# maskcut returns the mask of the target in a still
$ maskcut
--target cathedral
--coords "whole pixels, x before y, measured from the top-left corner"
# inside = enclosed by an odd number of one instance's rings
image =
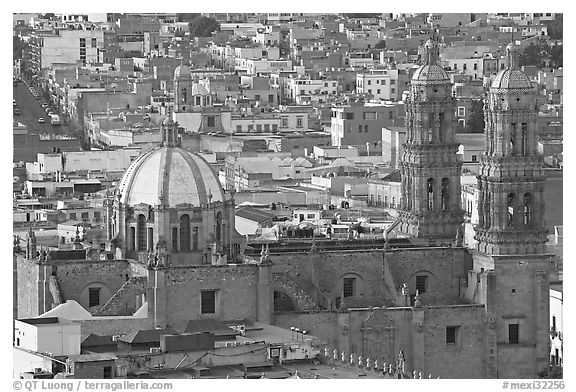
[[[545,241],[542,162],[536,151],[536,93],[526,75],[518,69],[518,48],[507,46],[508,66],[495,77],[485,102],[486,144],[478,180],[480,191],[480,223],[475,229],[475,249],[463,247],[463,214],[460,203],[460,167],[454,135],[454,101],[450,79],[438,62],[438,43],[432,38],[426,44],[426,62],[414,72],[406,105],[407,135],[401,164],[402,198],[396,230],[402,232],[404,239],[390,239],[381,245],[337,248],[334,242],[314,243],[303,240],[289,248],[274,242],[261,249],[250,249],[235,229],[235,194],[224,191],[210,165],[203,158],[180,147],[179,124],[186,129],[211,115],[211,99],[183,65],[175,72],[176,110],[162,125],[162,144],[134,160],[105,204],[107,248],[78,243],[72,250],[38,249],[33,231],[29,234],[25,250],[16,252],[18,272],[18,318],[36,317],[69,300],[75,300],[93,315],[82,321],[82,335],[128,333],[138,329],[171,327],[182,331],[191,319],[252,320],[287,328],[299,326],[340,351],[393,362],[399,350],[406,354],[406,370],[435,374],[443,378],[534,378],[549,365],[549,268],[553,256],[544,252]],[[205,120],[217,127],[217,119]]]

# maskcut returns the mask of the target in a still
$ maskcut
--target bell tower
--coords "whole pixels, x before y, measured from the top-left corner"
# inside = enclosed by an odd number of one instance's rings
[[[544,246],[547,241],[547,235],[544,225],[544,172],[541,157],[537,154],[536,125],[538,110],[536,99],[537,94],[527,76],[518,69],[518,49],[511,44],[507,46],[509,68],[497,75],[489,92],[485,105],[485,151],[481,159],[481,166],[478,181],[480,194],[479,203],[480,208],[479,223],[476,229],[477,250],[493,254],[535,254],[544,253]]]
[[[404,150],[401,160],[402,188],[402,201],[400,215],[400,231],[421,238],[453,239],[461,226],[463,216],[460,205],[460,185],[461,163],[457,155],[458,145],[454,138],[454,122],[455,99],[452,95],[452,84],[448,76],[441,66],[437,64],[439,53],[437,40],[433,38],[428,40],[425,45],[426,53],[426,63],[415,71],[410,84],[410,92],[406,104],[406,140],[403,146]]]
[[[544,201],[543,194],[545,177],[541,158],[536,152],[536,121],[538,112],[537,93],[526,75],[518,69],[518,49],[511,43],[507,48],[509,67],[501,71],[494,79],[485,102],[485,150],[481,158],[480,173],[478,177],[479,197],[479,222],[475,229],[475,238],[477,242],[473,252],[473,270],[469,272],[468,285],[474,282],[474,294],[469,294],[470,300],[485,305],[487,326],[486,333],[486,378],[536,378],[539,372],[548,368],[550,351],[549,288],[549,267],[553,256],[544,252],[547,235],[544,223]]]

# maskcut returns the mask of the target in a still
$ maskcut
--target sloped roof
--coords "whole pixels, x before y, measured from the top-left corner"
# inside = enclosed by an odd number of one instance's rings
[[[401,182],[401,174],[399,170],[396,170],[392,172],[381,178],[381,179],[385,181],[396,182]]]
[[[91,354],[87,354],[73,355],[68,357],[69,362],[88,362],[105,361],[116,360],[117,356],[111,353],[93,353]]]
[[[84,320],[91,319],[94,317],[77,302],[73,300],[68,300],[64,303],[59,305],[53,309],[37,317],[39,318],[54,317],[63,318],[69,320]]]
[[[213,333],[216,335],[235,335],[238,333],[226,325],[222,322],[217,320],[207,319],[196,319],[189,321],[185,330],[185,333],[193,333],[208,332]]]
[[[90,347],[99,346],[103,346],[112,345],[116,343],[112,340],[112,335],[102,336],[94,334],[89,334],[82,342],[82,346]]]
[[[264,222],[273,218],[275,215],[262,210],[247,206],[239,208],[236,209],[236,217],[240,217],[246,219],[260,223]]]
[[[160,335],[179,335],[179,332],[171,328],[163,328],[165,329],[142,330],[136,331],[119,338],[118,340],[125,343],[135,344],[144,343],[152,343],[160,341]]]

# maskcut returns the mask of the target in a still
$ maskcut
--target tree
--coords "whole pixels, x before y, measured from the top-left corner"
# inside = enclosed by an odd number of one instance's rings
[[[465,131],[467,133],[483,133],[485,125],[484,121],[483,102],[480,98],[480,100],[472,100],[471,105],[469,109],[469,115],[466,122]]]
[[[210,18],[203,16],[198,16],[192,20],[189,24],[189,30],[192,37],[210,37],[213,31],[219,31],[219,24],[214,18]]]
[[[520,53],[519,64],[520,66],[524,66],[529,65],[540,67],[542,68],[544,65],[544,60],[548,58],[549,48],[547,44],[543,43],[535,44],[532,42]]]
[[[178,13],[177,16],[179,22],[187,22],[189,23],[196,18],[202,14],[196,13]]]
[[[374,48],[377,49],[386,49],[386,41],[384,40],[380,40],[375,46]]]
[[[545,21],[543,22],[547,27],[548,32],[548,36],[552,39],[563,39],[563,14],[556,14],[554,20],[552,21]]]
[[[563,65],[563,46],[558,44],[556,44],[550,47],[550,57],[551,67],[555,68],[562,67]]]
[[[23,52],[28,46],[29,45],[18,36],[17,35],[13,35],[13,60],[22,59],[23,55]]]

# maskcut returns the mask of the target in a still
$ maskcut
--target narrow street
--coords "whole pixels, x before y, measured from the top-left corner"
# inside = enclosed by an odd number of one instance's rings
[[[50,118],[41,106],[42,100],[36,100],[29,90],[25,83],[22,81],[17,83],[17,86],[13,86],[13,98],[16,102],[18,108],[21,110],[22,114],[12,116],[15,120],[26,125],[31,132],[36,133],[70,134],[71,130],[67,125],[53,126],[50,122]],[[39,123],[38,120],[41,117],[45,119],[45,123]],[[43,95],[39,88],[35,88],[41,96]],[[54,109],[52,111],[58,114]]]

